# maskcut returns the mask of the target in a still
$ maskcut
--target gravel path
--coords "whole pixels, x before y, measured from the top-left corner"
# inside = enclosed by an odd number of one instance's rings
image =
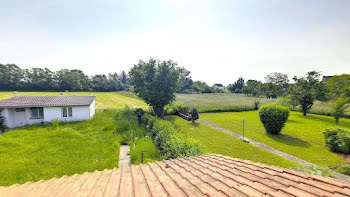
[[[315,165],[302,159],[296,157],[287,153],[280,151],[264,144],[245,137],[244,139],[248,142],[258,147],[280,156],[294,162],[298,163],[302,165],[311,166],[315,166]],[[213,128],[217,129],[230,135],[241,139],[243,137],[242,136],[234,132],[227,130],[216,125],[206,121],[202,119],[199,119],[199,122],[203,123]],[[350,177],[334,171],[330,170],[334,178],[338,179],[343,181],[350,182]]]

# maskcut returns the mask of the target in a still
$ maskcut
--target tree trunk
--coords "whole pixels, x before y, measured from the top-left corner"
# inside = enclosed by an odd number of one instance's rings
[[[164,106],[154,106],[153,108],[154,112],[158,117],[163,118],[164,116]]]

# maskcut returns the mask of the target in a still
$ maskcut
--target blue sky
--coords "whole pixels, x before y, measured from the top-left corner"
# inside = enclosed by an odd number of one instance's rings
[[[247,79],[264,80],[264,76],[272,72],[288,73],[289,77],[304,75],[309,70],[317,70],[327,75],[350,73],[350,1],[331,0],[327,1],[319,0],[292,1],[270,0],[239,1],[227,0],[200,0],[196,1],[176,0],[119,1],[57,0],[0,0],[0,63],[14,63],[24,68],[35,67],[47,67],[55,71],[62,68],[78,68],[90,75],[128,70],[141,59],[146,60],[150,57],[164,60],[171,59],[191,71],[194,80],[203,80],[210,84],[217,83],[229,84],[241,76]]]

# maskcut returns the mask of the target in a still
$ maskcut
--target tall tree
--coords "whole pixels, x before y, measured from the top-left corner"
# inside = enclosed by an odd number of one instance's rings
[[[32,91],[53,90],[57,88],[55,83],[54,82],[53,77],[54,73],[47,68],[33,68],[29,69],[25,69],[24,72],[24,89]]]
[[[308,72],[306,77],[302,77],[298,78],[299,77],[295,77],[292,79],[296,82],[295,83],[289,90],[292,99],[297,101],[301,105],[304,116],[306,116],[308,111],[310,110],[313,104],[316,97],[317,89],[318,84],[319,86],[319,79],[320,73],[315,71],[310,71],[312,72]]]
[[[193,85],[194,91],[200,93],[214,93],[215,91],[215,90],[204,82],[202,81],[195,81]]]
[[[191,90],[192,88],[193,90],[193,82],[190,75],[190,71],[189,71],[184,68],[179,68],[179,74],[180,72],[179,79],[179,88],[178,92],[185,93],[187,90],[187,92]]]
[[[15,90],[19,90],[22,88],[23,70],[16,65],[14,64],[4,64],[6,65],[0,64],[0,90],[10,90],[14,91]]]
[[[266,83],[270,83],[281,86],[281,87],[286,88],[288,85],[289,81],[288,76],[287,74],[283,74],[278,72],[274,72],[269,74],[265,77]]]
[[[252,80],[248,80],[246,86],[244,86],[242,92],[243,90],[243,93],[249,96],[258,97],[261,95],[261,89],[262,83],[260,81]]]
[[[179,71],[177,67],[177,63],[170,60],[168,61],[163,61],[151,59],[147,62],[140,60],[139,63],[132,68],[129,73],[130,79],[130,84],[133,88],[134,93],[144,100],[148,104],[152,106],[154,111],[157,116],[162,117],[164,116],[164,106],[170,103],[175,100],[175,93],[178,89],[179,81]]]
[[[338,97],[336,96],[350,97],[350,74],[342,74],[344,75],[334,76],[327,81],[326,84],[327,88],[330,92],[330,97],[333,98]]]
[[[83,71],[75,69],[73,70],[63,69],[56,72],[56,77],[59,85],[59,89],[63,91],[63,90],[76,91],[88,91],[92,90],[92,84],[88,76],[83,73]]]
[[[122,71],[119,77],[120,77],[120,80],[122,84],[124,90],[128,90],[129,88],[129,78],[127,74],[123,71]]]
[[[110,91],[109,86],[109,81],[106,75],[104,74],[100,75],[94,75],[92,78],[92,83],[95,91],[101,91],[103,92]]]
[[[121,82],[117,73],[112,73],[114,74],[108,74],[109,83],[108,87],[109,86],[110,91],[119,91],[123,90],[123,86]]]
[[[245,82],[243,78],[241,77],[239,78],[238,79],[235,83],[234,83],[232,88],[231,89],[232,91],[230,92],[237,93],[242,93],[242,90],[245,84]]]
[[[277,97],[282,95],[283,93],[283,87],[280,85],[278,85],[270,82],[268,83],[262,84],[262,88],[261,89],[263,94],[268,98],[277,98]]]

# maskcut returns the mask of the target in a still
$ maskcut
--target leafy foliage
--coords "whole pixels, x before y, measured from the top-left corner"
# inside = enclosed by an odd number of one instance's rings
[[[252,80],[248,80],[246,86],[243,87],[242,92],[247,95],[249,96],[258,97],[261,95],[261,89],[262,83],[260,81]]]
[[[193,85],[193,87],[195,91],[195,92],[202,93],[215,93],[215,92],[214,88],[211,87],[204,82],[200,81],[195,81]]]
[[[320,75],[319,73],[315,71],[310,71],[312,72],[308,72],[306,77],[303,77],[299,78],[295,77],[293,78],[296,83],[289,89],[289,92],[291,96],[292,100],[296,100],[301,106],[305,117],[307,113],[311,108],[316,98],[317,88],[319,85],[319,79],[318,79]]]
[[[339,119],[344,116],[346,110],[348,106],[348,104],[350,100],[349,98],[339,97],[336,98],[330,101],[331,111],[331,112],[335,119],[336,124],[340,123],[339,122]]]
[[[180,113],[187,113],[189,111],[188,107],[184,104],[180,102],[179,103],[175,103],[169,104],[165,106],[165,114],[168,115],[178,115]]]
[[[348,130],[340,128],[328,128],[323,132],[325,140],[325,142],[328,148],[333,152],[348,154],[350,153],[350,133]]]
[[[233,93],[241,93],[243,92],[243,88],[245,84],[244,80],[241,76],[240,79],[239,77],[235,83],[228,86],[228,90]]]
[[[195,121],[196,120],[200,119],[199,118],[199,114],[196,108],[193,108],[191,112],[191,116],[193,124]]]
[[[129,74],[130,76],[130,84],[133,88],[134,93],[144,100],[148,104],[152,106],[154,111],[157,116],[162,117],[164,116],[164,106],[170,103],[175,100],[175,93],[178,89],[179,72],[177,68],[177,63],[171,61],[163,61],[151,59],[147,62],[140,60],[139,63],[132,68]]]
[[[277,98],[277,97],[282,95],[283,93],[283,86],[275,84],[270,82],[271,83],[268,83],[262,84],[261,88],[261,92],[268,98]]]
[[[279,134],[284,126],[285,123],[288,119],[289,113],[289,109],[286,107],[274,104],[269,104],[271,105],[266,105],[262,107],[259,113],[260,120],[262,123],[267,133],[274,134],[274,135]]]
[[[287,74],[277,73],[279,72],[274,72],[269,74],[265,77],[266,83],[271,83],[284,88],[287,88],[288,86],[289,81],[288,76]]]
[[[128,78],[125,72],[123,71],[120,76],[116,73],[105,75],[97,75],[90,77],[86,76],[83,71],[76,69],[71,70],[67,69],[62,69],[56,72],[53,72],[47,68],[38,68],[22,69],[14,64],[0,64],[0,90],[15,91],[13,90],[36,91],[51,91],[55,90],[60,91],[88,91],[92,90],[99,91],[113,91],[128,90]]]
[[[181,157],[192,156],[198,155],[204,152],[203,146],[193,139],[186,136],[186,134],[176,129],[170,122],[163,120],[158,119],[149,115],[145,115],[143,119],[145,125],[147,125],[152,135],[153,140],[161,155],[166,159]]]
[[[350,175],[350,164],[346,164],[342,165],[335,170],[343,174]]]
[[[345,97],[350,97],[350,74],[342,74],[344,75],[334,76],[327,81],[326,85],[329,91],[332,98],[340,96]]]

